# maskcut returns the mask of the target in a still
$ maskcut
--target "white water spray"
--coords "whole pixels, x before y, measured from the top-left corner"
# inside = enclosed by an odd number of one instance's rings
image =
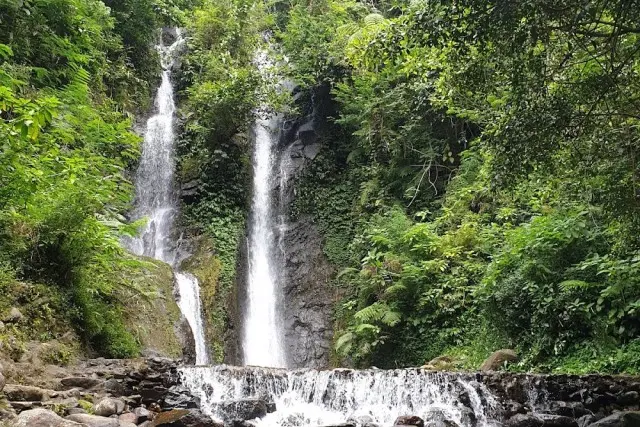
[[[420,369],[378,370],[296,370],[290,371],[269,369],[217,366],[212,367],[182,368],[179,373],[182,381],[201,401],[201,409],[209,415],[222,420],[227,415],[220,411],[221,403],[228,399],[242,399],[257,397],[274,402],[277,410],[254,422],[259,427],[288,426],[292,427],[334,425],[350,420],[358,425],[373,423],[384,426],[391,425],[398,415],[416,415],[426,420],[449,421],[449,425],[487,427],[498,425],[498,401],[484,385],[475,381],[473,374],[463,374],[428,372]]]
[[[258,112],[258,117],[254,126],[255,142],[253,161],[253,196],[248,246],[248,261],[247,294],[243,333],[243,360],[245,365],[272,367],[286,367],[286,361],[283,348],[284,334],[281,327],[279,299],[281,290],[275,265],[277,244],[275,233],[277,226],[274,220],[272,190],[276,184],[277,174],[274,167],[275,150],[277,146],[278,130],[278,120],[273,116]],[[271,65],[263,54],[258,60],[261,71],[265,73]]]
[[[171,79],[171,72],[181,48],[185,42],[179,30],[176,30],[176,41],[167,47],[162,42],[157,47],[161,57],[162,70],[162,80],[155,99],[156,113],[147,120],[140,162],[135,175],[136,201],[132,215],[134,219],[148,217],[148,222],[138,237],[127,239],[125,243],[132,252],[166,262],[174,267],[174,272],[179,293],[178,305],[192,329],[196,346],[196,364],[204,364],[208,362],[201,311],[198,280],[192,275],[176,271],[177,255],[174,225],[174,220],[178,210],[176,193],[174,189],[175,161],[175,138],[173,126],[175,109]]]

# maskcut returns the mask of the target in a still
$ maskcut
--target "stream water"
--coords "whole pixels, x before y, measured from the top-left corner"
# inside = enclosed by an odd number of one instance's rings
[[[194,335],[196,355],[196,364],[207,364],[209,360],[207,354],[202,316],[198,281],[196,277],[178,270],[179,259],[174,221],[178,211],[178,201],[174,183],[175,167],[175,146],[174,117],[176,108],[171,80],[171,74],[185,41],[180,31],[176,30],[175,41],[167,46],[161,41],[157,47],[161,59],[162,69],[162,79],[155,98],[155,112],[146,122],[140,162],[134,178],[136,192],[135,205],[132,214],[132,219],[147,218],[146,225],[137,238],[126,239],[125,245],[134,253],[166,262],[173,267],[178,293],[178,304]]]
[[[225,419],[220,403],[232,399],[237,400],[257,397],[275,403],[276,410],[255,422],[258,427],[338,425],[348,420],[359,426],[368,425],[390,426],[399,415],[416,415],[426,420],[440,421],[447,425],[487,427],[497,425],[499,402],[484,385],[475,381],[473,375],[429,372],[419,369],[379,370],[279,370],[259,368],[242,368],[222,366],[186,368],[179,370],[182,381],[201,401],[201,410],[215,418]]]

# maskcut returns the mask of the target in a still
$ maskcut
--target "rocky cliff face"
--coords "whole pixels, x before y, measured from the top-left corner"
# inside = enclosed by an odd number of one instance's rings
[[[281,222],[280,238],[281,264],[284,268],[284,316],[285,342],[289,366],[296,368],[327,368],[329,363],[332,334],[332,308],[334,300],[334,292],[330,285],[333,269],[323,251],[323,240],[312,218],[308,216],[292,220],[289,216],[289,209],[296,196],[295,191],[296,180],[302,172],[315,158],[322,148],[319,138],[323,126],[322,113],[318,107],[321,103],[319,99],[326,94],[318,93],[310,105],[309,115],[300,119],[284,122],[280,143],[281,148],[279,162],[280,185],[277,189],[278,211]]]

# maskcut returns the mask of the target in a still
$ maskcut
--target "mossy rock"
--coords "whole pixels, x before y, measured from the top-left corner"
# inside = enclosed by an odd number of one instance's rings
[[[181,317],[181,313],[174,296],[174,278],[172,269],[168,264],[155,260],[147,259],[147,266],[140,270],[130,273],[129,281],[136,284],[131,289],[119,290],[122,303],[123,318],[125,326],[134,336],[141,345],[143,354],[177,358],[182,356],[182,347],[177,331]]]

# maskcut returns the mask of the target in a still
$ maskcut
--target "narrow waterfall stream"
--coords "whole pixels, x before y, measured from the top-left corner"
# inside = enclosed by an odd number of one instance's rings
[[[244,365],[270,367],[287,367],[283,346],[284,336],[280,314],[281,307],[280,301],[281,285],[275,261],[278,247],[277,226],[275,219],[272,192],[278,178],[275,161],[280,121],[273,115],[258,111],[254,131],[253,178],[253,198],[249,225],[247,293],[242,344]],[[259,54],[257,62],[262,72],[266,73],[271,64],[265,54]]]
[[[147,120],[140,162],[134,178],[136,191],[135,207],[131,216],[135,219],[147,217],[148,221],[144,229],[137,238],[128,239],[125,243],[132,252],[166,262],[173,267],[179,294],[178,304],[194,335],[196,355],[196,364],[208,364],[208,359],[202,317],[198,282],[195,276],[177,270],[177,241],[175,237],[174,220],[178,212],[178,202],[174,184],[175,164],[175,138],[173,124],[176,107],[174,100],[171,73],[181,49],[185,42],[180,30],[176,30],[174,42],[166,47],[162,39],[157,47],[160,56],[163,70],[161,83],[155,99],[155,113]]]

